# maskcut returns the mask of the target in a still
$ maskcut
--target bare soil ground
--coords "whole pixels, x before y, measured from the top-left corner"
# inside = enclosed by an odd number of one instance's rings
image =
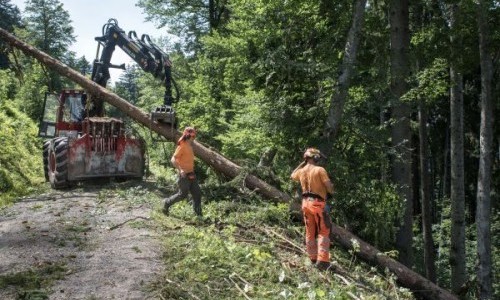
[[[51,299],[149,299],[156,298],[152,286],[157,283],[163,271],[160,244],[153,223],[150,219],[153,204],[147,202],[139,203],[128,201],[116,195],[103,195],[99,191],[99,186],[94,188],[76,189],[60,192],[55,191],[33,198],[25,198],[10,207],[0,210],[0,277],[8,278],[28,272],[38,274],[37,280],[51,280],[41,285],[43,298]],[[10,285],[2,289],[0,284],[0,299],[12,299],[27,298],[20,289]]]

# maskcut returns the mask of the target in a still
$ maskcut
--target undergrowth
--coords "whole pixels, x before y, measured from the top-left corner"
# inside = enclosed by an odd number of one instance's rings
[[[166,299],[414,299],[409,291],[396,285],[394,276],[366,265],[356,260],[353,253],[348,253],[333,246],[331,251],[335,272],[322,272],[314,268],[309,262],[303,246],[303,225],[290,222],[288,205],[277,205],[258,200],[234,199],[204,203],[204,218],[195,218],[190,202],[182,201],[171,208],[169,217],[159,213],[159,206],[154,214],[162,233],[164,247],[165,273],[156,288],[159,298]]]
[[[18,197],[38,192],[44,182],[43,177],[43,171],[41,142],[37,137],[37,129],[35,123],[23,113],[8,103],[0,103],[0,122],[1,126],[0,133],[0,207],[10,204]]]

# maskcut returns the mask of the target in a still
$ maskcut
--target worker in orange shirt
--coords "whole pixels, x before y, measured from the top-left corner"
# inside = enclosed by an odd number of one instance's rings
[[[192,144],[196,136],[196,130],[191,127],[186,127],[181,138],[178,140],[176,149],[170,161],[177,171],[179,176],[178,181],[179,191],[170,197],[165,199],[164,206],[162,212],[167,215],[168,215],[170,207],[175,203],[183,199],[187,199],[188,193],[191,193],[193,200],[193,207],[194,211],[197,216],[202,216],[201,197],[201,190],[196,178],[194,171],[194,154]]]
[[[292,180],[300,182],[302,190],[302,209],[305,226],[306,236],[306,250],[311,261],[319,270],[327,270],[330,266],[330,238],[329,238],[331,226],[330,216],[325,209],[327,194],[333,194],[333,185],[325,169],[317,164],[321,158],[321,153],[318,149],[312,148],[308,148],[303,155],[304,161],[292,172],[291,177]]]

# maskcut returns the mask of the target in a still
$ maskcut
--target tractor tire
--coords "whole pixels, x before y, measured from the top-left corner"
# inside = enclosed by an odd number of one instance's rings
[[[69,186],[68,175],[68,137],[61,137],[53,140],[49,148],[48,163],[48,175],[51,186],[55,189],[61,189],[65,188]]]
[[[50,139],[49,141],[44,142],[43,147],[43,164],[45,180],[47,183],[49,180],[49,150],[51,143]]]

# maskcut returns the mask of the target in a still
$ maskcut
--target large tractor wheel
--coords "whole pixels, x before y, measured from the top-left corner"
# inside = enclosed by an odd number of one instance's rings
[[[49,148],[48,163],[48,172],[49,180],[53,189],[61,189],[66,187],[69,185],[68,178],[68,137],[61,137],[53,140]]]
[[[49,150],[51,143],[50,139],[49,141],[44,142],[43,147],[43,163],[45,179],[47,181],[49,181]]]

